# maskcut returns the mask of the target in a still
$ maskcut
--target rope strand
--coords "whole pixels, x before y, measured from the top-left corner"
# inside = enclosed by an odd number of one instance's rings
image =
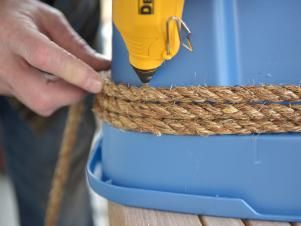
[[[77,133],[80,122],[82,112],[84,107],[83,103],[79,103],[74,105],[70,107],[63,136],[62,142],[59,153],[58,159],[53,178],[46,212],[45,226],[56,226],[59,218],[61,203],[63,198],[65,185],[69,174],[71,157],[74,146],[76,141]]]
[[[223,86],[209,87],[204,86],[164,88],[157,88],[146,86],[139,87],[127,86],[123,84],[117,85],[107,79],[102,93],[98,94],[94,106],[94,110],[99,117],[115,127],[126,130],[152,133],[158,135],[164,134],[181,135],[200,135],[198,136],[233,134],[272,133],[301,132],[301,105],[295,103],[301,100],[301,88],[298,86],[278,86],[274,85],[256,86],[247,86],[227,87]]]
[[[197,86],[185,87],[163,88],[158,88],[146,86],[139,87],[127,86],[124,84],[115,84],[109,80],[107,80],[103,90],[106,96],[114,97],[120,99],[135,102],[154,102],[158,103],[175,102],[203,102],[226,103],[238,103],[261,102],[272,102],[276,103],[285,102],[301,102],[301,86],[289,85],[284,86],[274,85],[250,86]]]

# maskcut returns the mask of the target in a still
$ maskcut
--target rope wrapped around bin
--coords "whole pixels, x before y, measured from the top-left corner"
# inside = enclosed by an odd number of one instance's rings
[[[115,127],[126,130],[152,133],[158,135],[164,134],[181,135],[197,135],[201,136],[231,134],[274,133],[301,132],[301,95],[301,87],[292,85],[286,86],[269,85],[255,86],[239,86],[235,87],[217,86],[213,87],[202,86],[164,88],[156,88],[148,86],[136,87],[123,84],[115,84],[109,80],[105,80],[104,87],[101,93],[96,96],[94,110],[98,117]],[[71,154],[75,144],[76,136],[83,108],[82,104],[77,104],[70,108],[59,157],[54,176],[46,213],[45,226],[52,226],[57,225],[60,207],[69,170]]]
[[[158,135],[164,134],[181,135],[197,135],[201,136],[235,134],[249,134],[301,132],[301,105],[297,102],[301,102],[301,87],[294,85],[287,85],[283,86],[277,85],[243,86],[198,86],[184,87],[156,88],[148,86],[136,87],[123,84],[116,84],[109,80],[105,80],[105,84],[102,92],[97,95],[94,107],[94,110],[98,117],[115,127],[120,129],[141,132],[146,132]]]

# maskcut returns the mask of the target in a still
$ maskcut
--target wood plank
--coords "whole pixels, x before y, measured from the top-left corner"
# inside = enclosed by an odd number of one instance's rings
[[[295,223],[290,224],[293,226],[301,226],[301,222],[297,222]]]
[[[281,222],[265,221],[258,221],[252,220],[249,220],[245,221],[246,226],[291,226],[291,224],[286,222]]]
[[[110,226],[202,226],[199,219],[197,215],[182,214],[158,211],[146,209],[142,209],[122,206],[111,202],[109,204],[109,216]]]
[[[200,219],[203,225],[204,226],[244,226],[244,223],[240,219],[228,218],[215,217],[207,216],[200,216]]]

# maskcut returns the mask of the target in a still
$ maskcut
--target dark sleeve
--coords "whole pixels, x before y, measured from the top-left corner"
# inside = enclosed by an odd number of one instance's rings
[[[53,6],[63,12],[74,29],[90,44],[92,44],[95,38],[99,24],[100,16],[100,7],[99,0],[43,0],[43,2],[47,3]]]

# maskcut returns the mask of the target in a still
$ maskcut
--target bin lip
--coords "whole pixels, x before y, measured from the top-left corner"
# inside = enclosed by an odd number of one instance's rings
[[[102,173],[102,162],[101,158],[102,146],[101,148],[102,140],[100,135],[96,141],[89,159],[86,170],[88,185],[99,195],[111,201],[128,206],[138,207],[150,209],[156,209],[164,211],[169,211],[193,214],[213,215],[214,216],[229,217],[249,219],[295,222],[301,222],[301,216],[292,214],[293,215],[269,214],[261,213],[257,211],[243,199],[211,196],[196,195],[180,193],[134,188],[114,185],[110,179],[104,179]]]

